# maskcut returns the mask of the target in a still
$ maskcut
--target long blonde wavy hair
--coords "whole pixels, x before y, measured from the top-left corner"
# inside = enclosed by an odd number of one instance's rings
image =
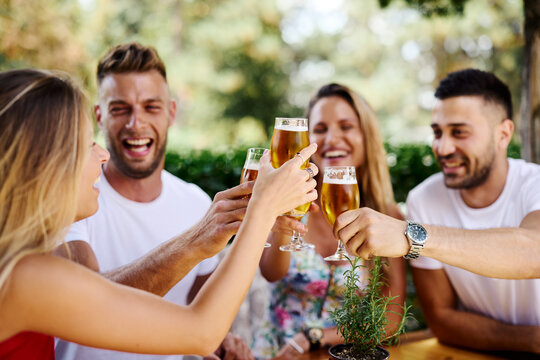
[[[312,109],[319,100],[326,97],[338,97],[346,101],[353,109],[358,117],[360,128],[364,136],[364,150],[365,158],[363,164],[356,169],[361,196],[362,205],[366,206],[383,213],[388,214],[390,204],[395,204],[394,196],[389,174],[385,150],[383,144],[375,112],[364,98],[347,87],[336,83],[333,83],[322,86],[310,100],[307,111],[307,118],[309,119]]]
[[[90,146],[86,137],[91,126],[87,99],[80,88],[67,75],[38,70],[14,70],[0,73],[0,290],[5,290],[6,281],[17,262],[26,255],[48,252],[61,242],[68,226],[75,220],[77,207],[78,191],[86,145]]]

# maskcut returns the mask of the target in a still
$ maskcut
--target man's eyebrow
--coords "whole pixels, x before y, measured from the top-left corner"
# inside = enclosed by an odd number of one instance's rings
[[[470,126],[468,125],[470,124],[462,122],[464,123],[452,123],[445,125],[449,127],[453,127]],[[432,123],[431,126],[432,129],[439,128],[440,128],[440,125],[436,123]]]
[[[121,105],[129,105],[126,101],[119,99],[114,99],[116,100],[111,100],[108,104],[108,106]],[[162,98],[158,97],[156,98],[152,98],[146,99],[142,102],[145,103],[145,104],[158,102],[160,103],[164,103],[164,101]]]
[[[156,98],[152,98],[146,99],[145,98],[144,103],[157,102],[164,103],[164,100],[162,98],[158,97]]]
[[[109,106],[114,105],[126,105],[127,103],[125,101],[121,100],[117,99],[119,100],[113,100],[108,103]]]

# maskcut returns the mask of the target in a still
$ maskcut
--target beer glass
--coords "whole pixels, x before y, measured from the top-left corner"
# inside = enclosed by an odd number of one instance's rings
[[[356,178],[355,169],[353,166],[338,166],[334,167],[325,167],[320,201],[322,211],[329,223],[333,226],[337,217],[341,214],[349,210],[356,209],[359,207],[360,199],[359,190]],[[331,261],[338,261],[345,260],[346,251],[342,242],[338,239],[338,246],[335,254],[324,258],[324,260]]]
[[[244,183],[244,182],[256,180],[258,174],[260,159],[263,155],[265,150],[264,148],[249,148],[247,152],[246,160],[241,174],[240,180],[240,184]],[[265,248],[272,245],[266,241]],[[247,198],[251,197],[251,195],[246,195]]]
[[[304,118],[276,118],[274,131],[272,137],[270,150],[271,154],[271,163],[274,168],[278,168],[287,161],[295,156],[302,149],[309,145],[308,126],[308,120]],[[305,243],[302,236],[295,231],[293,231],[290,244],[286,245],[280,246],[280,250],[285,251],[299,251],[314,248],[314,245]],[[283,215],[299,219],[303,217],[308,211],[310,207],[310,203],[306,203]],[[303,169],[309,167],[309,158],[300,166]]]

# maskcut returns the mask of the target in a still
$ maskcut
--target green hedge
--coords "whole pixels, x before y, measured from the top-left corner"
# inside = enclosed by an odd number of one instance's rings
[[[246,155],[247,148],[236,148],[222,153],[218,153],[207,150],[195,150],[180,154],[175,152],[170,151],[166,153],[165,162],[165,169],[180,178],[188,182],[198,184],[212,199],[217,192],[239,185],[240,176]]]
[[[227,151],[218,153],[207,150],[191,151],[180,154],[170,151],[166,154],[165,167],[168,171],[184,180],[198,185],[212,197],[219,191],[238,185],[246,154],[247,148],[235,148]],[[388,156],[391,179],[397,202],[404,202],[409,191],[426,178],[439,170],[437,163],[429,145],[415,144],[392,145],[386,144],[385,146]],[[509,148],[509,157],[520,158],[520,144],[512,143]]]

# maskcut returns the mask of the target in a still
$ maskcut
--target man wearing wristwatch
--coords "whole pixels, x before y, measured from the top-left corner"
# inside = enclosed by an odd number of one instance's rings
[[[478,70],[468,69],[449,74],[437,88],[432,124],[434,138],[432,148],[443,171],[430,177],[410,192],[407,201],[408,217],[415,222],[404,223],[367,209],[361,209],[343,214],[337,219],[334,231],[346,244],[349,251],[365,258],[372,256],[402,256],[411,259],[412,273],[421,305],[428,325],[441,342],[479,350],[517,351],[540,354],[540,212],[540,166],[520,160],[508,159],[506,153],[513,131],[511,95],[506,85],[492,74]]]

